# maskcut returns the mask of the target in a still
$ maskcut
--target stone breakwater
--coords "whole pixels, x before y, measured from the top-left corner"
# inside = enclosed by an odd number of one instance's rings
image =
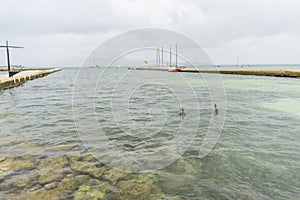
[[[264,76],[285,77],[296,78],[300,78],[300,70],[289,70],[281,69],[277,70],[269,69],[223,69],[217,70],[211,69],[196,69],[182,68],[181,70],[176,72],[198,73],[215,73],[226,74],[247,75]],[[132,67],[128,69],[135,70],[146,70],[165,71],[169,71],[170,67]]]
[[[19,73],[11,77],[8,77],[8,75],[1,75],[0,78],[0,90],[7,89],[19,86],[23,84],[28,80],[31,80],[42,77],[47,75],[61,70],[60,68],[47,68],[33,69],[31,68],[25,69],[21,68]]]

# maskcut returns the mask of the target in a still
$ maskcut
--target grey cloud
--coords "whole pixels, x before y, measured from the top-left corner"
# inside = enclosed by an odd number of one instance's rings
[[[38,64],[56,64],[62,62],[71,65],[78,63],[78,59],[71,59],[72,55],[87,54],[93,50],[97,45],[118,33],[138,28],[150,27],[174,30],[189,36],[208,49],[218,63],[229,62],[225,57],[234,57],[237,53],[234,48],[240,49],[247,48],[249,38],[254,41],[268,41],[267,43],[261,42],[261,47],[256,50],[263,54],[259,49],[268,49],[267,45],[277,44],[276,38],[286,39],[290,45],[294,42],[299,42],[300,28],[299,24],[300,14],[298,10],[300,2],[296,0],[268,0],[264,1],[256,0],[191,0],[187,1],[181,0],[120,0],[25,0],[1,1],[0,24],[1,29],[0,36],[1,43],[8,39],[14,43],[26,46],[25,52],[31,51],[27,54],[32,54],[34,48],[45,48],[44,54],[35,51],[41,60]],[[291,59],[289,55],[295,55],[288,50],[288,46],[282,45],[286,50],[286,62]],[[33,63],[37,61],[26,57],[25,63]],[[253,56],[248,55],[252,60],[256,62]],[[0,60],[1,64],[6,62]],[[276,57],[276,51],[273,56]]]

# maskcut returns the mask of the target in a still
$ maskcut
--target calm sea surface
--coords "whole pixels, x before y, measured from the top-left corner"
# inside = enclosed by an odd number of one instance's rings
[[[79,73],[79,68],[63,68],[63,70],[45,77],[28,82],[21,87],[0,91],[0,199],[32,199],[36,198],[63,199],[186,199],[300,199],[300,79],[287,78],[223,75],[220,79],[225,90],[217,89],[216,93],[225,92],[226,99],[217,95],[213,103],[208,85],[199,74],[183,74],[149,71],[130,71],[126,69],[115,69],[83,68]],[[216,144],[210,153],[199,159],[199,149],[208,137],[208,133],[217,135],[212,142]],[[219,125],[221,132],[207,132],[219,116],[224,116],[225,122]],[[219,115],[215,117],[212,107],[215,102],[219,102]],[[183,118],[179,116],[179,108],[184,108],[187,115]],[[215,80],[215,75],[207,75],[207,79]],[[283,68],[278,65],[272,68]]]

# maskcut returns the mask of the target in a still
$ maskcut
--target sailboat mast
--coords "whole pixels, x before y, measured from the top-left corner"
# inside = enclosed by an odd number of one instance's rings
[[[171,65],[171,43],[170,45],[170,60],[169,58],[170,64],[169,62],[171,68],[172,63]]]
[[[161,49],[157,48],[158,56],[158,65],[160,68],[160,50]]]
[[[162,62],[162,68],[163,66],[163,46],[161,51],[162,55],[162,60],[161,58]]]
[[[155,48],[156,59],[155,61],[155,65],[156,67],[158,62],[157,59],[158,57],[157,52],[157,48]]]
[[[93,66],[97,66],[95,64],[95,50],[93,53]]]
[[[176,44],[176,69],[177,67],[177,42]]]

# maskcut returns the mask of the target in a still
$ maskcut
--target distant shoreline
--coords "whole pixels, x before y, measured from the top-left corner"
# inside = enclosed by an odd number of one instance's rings
[[[300,78],[300,70],[276,69],[199,69],[183,68],[176,72],[181,73],[213,73],[228,74],[245,75],[266,76],[281,77],[296,78]],[[146,70],[165,71],[169,71],[169,67],[133,67],[127,69],[134,70]]]

